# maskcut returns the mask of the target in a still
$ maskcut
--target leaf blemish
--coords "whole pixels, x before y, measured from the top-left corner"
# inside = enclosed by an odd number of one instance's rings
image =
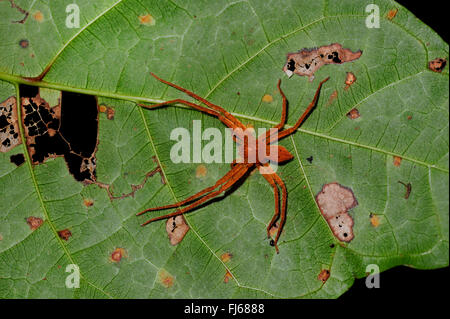
[[[127,252],[124,248],[117,248],[111,253],[110,257],[110,261],[115,262],[117,263],[121,261],[121,259],[125,257],[126,258],[128,257]]]
[[[355,108],[354,108],[346,114],[348,118],[353,120],[359,118],[360,116],[359,110]]]
[[[330,276],[330,271],[327,269],[322,269],[317,278],[319,280],[323,282],[324,284],[327,281]]]
[[[322,215],[325,219],[330,227],[335,237],[344,242],[350,242],[353,238],[353,219],[348,213],[348,211],[358,205],[358,203],[351,189],[341,185],[339,183],[333,182],[323,186],[321,191],[316,196],[316,200]]]
[[[44,16],[42,12],[40,11],[36,11],[33,15],[34,20],[36,20],[38,22],[42,22],[44,20]]]
[[[429,69],[434,72],[441,73],[445,67],[447,62],[448,61],[444,58],[436,58],[435,60],[429,61],[428,66]]]
[[[344,88],[344,90],[348,90],[348,89],[352,84],[356,82],[356,76],[351,72],[347,72],[345,83],[346,85]]]
[[[394,156],[393,159],[393,164],[395,167],[399,167],[401,164],[402,158],[398,156]]]
[[[38,217],[31,216],[27,218],[26,221],[32,231],[33,231],[40,227],[43,223],[43,219]]]
[[[19,41],[19,46],[24,49],[28,48],[29,44],[29,41],[25,39],[23,39]]]
[[[201,164],[197,166],[195,174],[196,178],[202,178],[206,176],[208,171],[206,166],[202,164]]]
[[[0,152],[4,153],[10,150],[21,143],[21,138],[19,132],[18,119],[17,114],[16,101],[16,97],[11,97],[0,103]]]
[[[94,201],[92,199],[88,199],[87,198],[83,199],[83,202],[84,206],[89,207],[93,206],[94,205]]]
[[[68,229],[63,229],[65,230],[58,231],[58,236],[62,239],[66,241],[70,240],[69,239],[72,235],[71,231]]]
[[[392,20],[396,15],[398,11],[398,9],[396,8],[394,9],[389,10],[389,12],[388,12],[386,17],[387,17],[388,20]]]
[[[25,159],[24,154],[20,153],[19,154],[11,155],[10,158],[10,162],[14,164],[19,167],[20,166],[25,162]]]
[[[266,103],[270,103],[273,102],[273,98],[272,95],[268,94],[266,94],[262,97],[262,101]]]
[[[158,273],[158,280],[160,284],[166,288],[169,288],[173,286],[175,279],[173,276],[164,269],[161,269]]]
[[[222,262],[226,263],[227,262],[231,260],[233,256],[233,254],[229,252],[226,252],[222,254],[220,258]]]
[[[168,235],[169,239],[171,245],[174,246],[181,242],[189,230],[189,227],[186,222],[184,217],[181,215],[179,215],[172,218],[167,219],[166,224],[166,231]]]
[[[371,212],[369,216],[371,224],[374,227],[378,227],[380,224],[380,219],[378,215],[372,213]]]
[[[398,183],[403,184],[401,185],[405,186],[406,190],[404,197],[406,199],[408,199],[410,195],[412,190],[412,186],[411,183],[405,183],[401,181],[398,181]]]
[[[225,275],[224,278],[224,283],[228,283],[230,279],[231,279],[233,278],[231,273],[227,270]]]
[[[154,26],[156,23],[156,21],[154,17],[150,14],[147,14],[139,16],[139,21],[141,25],[152,26]]]
[[[282,69],[290,78],[294,73],[300,76],[308,76],[310,82],[314,79],[314,74],[321,66],[328,64],[340,64],[356,60],[361,56],[362,52],[360,49],[353,53],[350,49],[342,48],[342,45],[338,43],[334,43],[329,45],[311,49],[305,48],[295,53],[287,53],[287,61]]]
[[[98,122],[98,115],[96,98],[92,96],[66,92],[62,92],[61,103],[51,108],[39,93],[22,96],[23,125],[25,129],[26,142],[32,163],[36,165],[43,163],[49,158],[64,157],[70,172],[77,181],[83,182],[95,180],[95,153],[97,148]],[[27,86],[21,85],[19,90],[27,92]],[[80,123],[84,125],[80,130]]]

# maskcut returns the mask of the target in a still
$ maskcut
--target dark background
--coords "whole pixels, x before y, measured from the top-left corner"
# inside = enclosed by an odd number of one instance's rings
[[[367,302],[377,299],[380,301],[392,303],[397,302],[409,302],[409,307],[422,307],[429,303],[440,303],[440,307],[445,307],[448,303],[450,292],[447,290],[450,284],[449,267],[432,270],[419,270],[403,266],[399,266],[386,271],[380,274],[380,289],[367,289],[365,283],[365,278],[355,280],[354,285],[338,299],[345,301],[350,301],[359,300]],[[422,21],[430,27],[437,33],[448,43],[448,26],[446,22],[449,20],[447,7],[444,5],[446,1],[438,1],[434,0],[422,1],[401,0],[397,2],[406,8]],[[414,301],[420,302],[414,305]],[[377,312],[375,306],[374,311]]]

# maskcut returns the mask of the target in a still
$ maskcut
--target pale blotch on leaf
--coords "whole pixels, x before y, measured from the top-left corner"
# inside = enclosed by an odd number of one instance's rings
[[[32,231],[33,231],[40,227],[43,223],[43,219],[38,217],[31,216],[26,219],[26,221]]]
[[[156,21],[154,17],[150,14],[145,14],[147,15],[143,15],[139,16],[139,20],[140,24],[148,26],[154,26],[156,23]]]
[[[343,48],[341,44],[336,43],[316,48],[305,48],[295,53],[287,53],[287,60],[282,70],[290,77],[294,74],[301,76],[308,76],[309,81],[313,81],[315,72],[324,65],[329,64],[340,64],[356,60],[361,56],[362,52],[361,50],[353,51],[349,49]]]
[[[172,287],[174,283],[175,279],[171,274],[164,269],[161,269],[158,273],[158,281],[163,287],[168,288]]]
[[[326,105],[327,106],[329,106],[337,99],[338,95],[338,91],[336,90],[334,90],[330,96],[328,101]]]
[[[266,94],[262,97],[262,101],[268,103],[273,102],[273,98],[272,95],[268,94]]]
[[[110,257],[110,261],[115,262],[117,263],[121,261],[121,259],[125,257],[126,258],[128,257],[127,252],[124,248],[117,248],[111,253]]]
[[[399,167],[401,164],[402,158],[398,156],[394,156],[393,159],[393,165],[397,167]]]
[[[166,222],[166,231],[168,235],[169,239],[171,245],[174,246],[181,242],[184,237],[189,230],[189,226],[187,225],[185,220],[183,216],[179,215],[171,218],[168,218]]]
[[[325,219],[330,227],[335,237],[342,241],[347,242],[351,241],[354,237],[353,232],[353,219],[348,213],[348,211],[358,205],[358,203],[351,189],[341,185],[339,183],[333,182],[323,186],[321,191],[316,196],[316,200],[322,215]]]
[[[206,176],[208,171],[205,165],[201,164],[197,166],[195,175],[197,179],[198,178],[202,178]]]
[[[327,269],[322,269],[317,278],[319,280],[323,282],[324,284],[327,281],[330,276],[330,271]]]

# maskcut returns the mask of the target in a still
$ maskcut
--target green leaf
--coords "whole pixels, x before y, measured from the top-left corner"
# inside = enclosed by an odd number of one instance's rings
[[[356,278],[365,277],[367,264],[377,264],[382,271],[401,264],[428,270],[449,265],[448,66],[440,73],[428,70],[428,62],[436,58],[448,58],[448,46],[437,34],[394,1],[372,1],[379,6],[380,28],[366,28],[366,5],[358,1],[227,1],[129,0],[79,1],[80,28],[66,28],[66,6],[74,1],[15,1],[16,5],[30,13],[24,23],[14,23],[25,16],[8,1],[0,1],[0,32],[2,39],[0,58],[0,100],[22,95],[18,84],[96,95],[99,103],[115,109],[113,121],[100,112],[96,175],[99,182],[111,185],[115,194],[130,193],[157,165],[151,158],[156,155],[166,179],[164,186],[158,174],[150,178],[131,196],[110,201],[106,190],[94,184],[86,185],[74,180],[62,157],[47,160],[44,164],[31,165],[26,147],[19,145],[0,156],[0,298],[281,298],[336,298],[350,288]],[[318,81],[328,76],[316,108],[298,132],[280,142],[295,158],[277,171],[288,187],[287,221],[279,242],[279,255],[268,243],[265,230],[274,212],[273,189],[259,173],[253,174],[231,194],[184,216],[190,229],[179,245],[170,246],[163,220],[141,228],[148,216],[134,217],[142,209],[177,202],[213,184],[230,169],[229,164],[206,164],[207,176],[196,178],[198,163],[174,164],[170,159],[170,132],[178,126],[192,130],[192,121],[202,119],[202,127],[225,128],[219,120],[180,106],[154,110],[139,108],[135,102],[154,103],[187,96],[149,77],[149,71],[193,91],[234,114],[242,123],[267,128],[279,123],[282,99],[275,89],[279,77],[289,102],[288,127],[293,125],[313,97]],[[322,186],[335,181],[352,190],[359,204],[348,212],[354,221],[354,240],[342,244],[334,236],[314,200]],[[295,75],[289,80],[282,71],[288,53],[338,42],[345,48],[364,51],[360,59],[339,65],[325,65],[316,72],[314,81]],[[66,288],[66,266],[75,263],[81,271],[80,288]],[[25,221],[30,215],[44,219],[42,226],[32,231]],[[11,154],[24,153],[27,162],[18,167],[9,161]],[[357,81],[344,90],[347,71],[355,74]],[[56,232],[69,228],[73,236],[65,242]],[[119,247],[125,251],[119,263],[110,255]],[[412,183],[410,198],[405,199],[405,187],[397,181]],[[331,272],[325,284],[317,276],[325,268]],[[346,114],[356,107],[361,117],[352,120]],[[262,102],[264,94],[273,95],[273,102]],[[375,228],[370,217],[376,215],[380,224]],[[396,16],[389,20],[387,13],[398,8]],[[395,156],[403,158],[399,166],[393,165]],[[20,40],[29,40],[26,48],[21,47]],[[335,90],[338,98],[329,99]],[[233,276],[224,281],[227,271]]]

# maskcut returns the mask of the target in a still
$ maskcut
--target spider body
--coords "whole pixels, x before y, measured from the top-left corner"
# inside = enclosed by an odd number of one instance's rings
[[[162,79],[152,73],[150,74],[159,81],[183,92],[207,106],[203,106],[181,99],[177,99],[153,105],[138,105],[150,109],[180,103],[191,107],[197,110],[218,118],[224,124],[233,130],[233,139],[238,145],[238,151],[240,158],[231,162],[231,170],[222,177],[212,186],[206,188],[182,201],[173,204],[146,209],[136,215],[140,215],[148,212],[176,208],[175,212],[152,218],[141,225],[144,226],[154,221],[170,218],[190,211],[205,202],[228,190],[237,182],[246,177],[246,173],[256,168],[273,188],[275,204],[275,212],[267,227],[267,234],[270,239],[270,229],[280,217],[280,221],[275,239],[269,242],[279,252],[277,243],[286,220],[287,190],[283,181],[269,166],[270,162],[279,164],[291,160],[294,156],[282,146],[272,144],[295,132],[304,121],[316,104],[322,84],[330,78],[326,78],[320,83],[313,99],[295,125],[285,130],[282,130],[286,122],[287,100],[280,86],[280,79],[277,86],[282,98],[282,113],[280,123],[257,138],[253,136],[241,122],[224,109],[177,85]],[[279,198],[279,187],[282,197],[280,211]]]

